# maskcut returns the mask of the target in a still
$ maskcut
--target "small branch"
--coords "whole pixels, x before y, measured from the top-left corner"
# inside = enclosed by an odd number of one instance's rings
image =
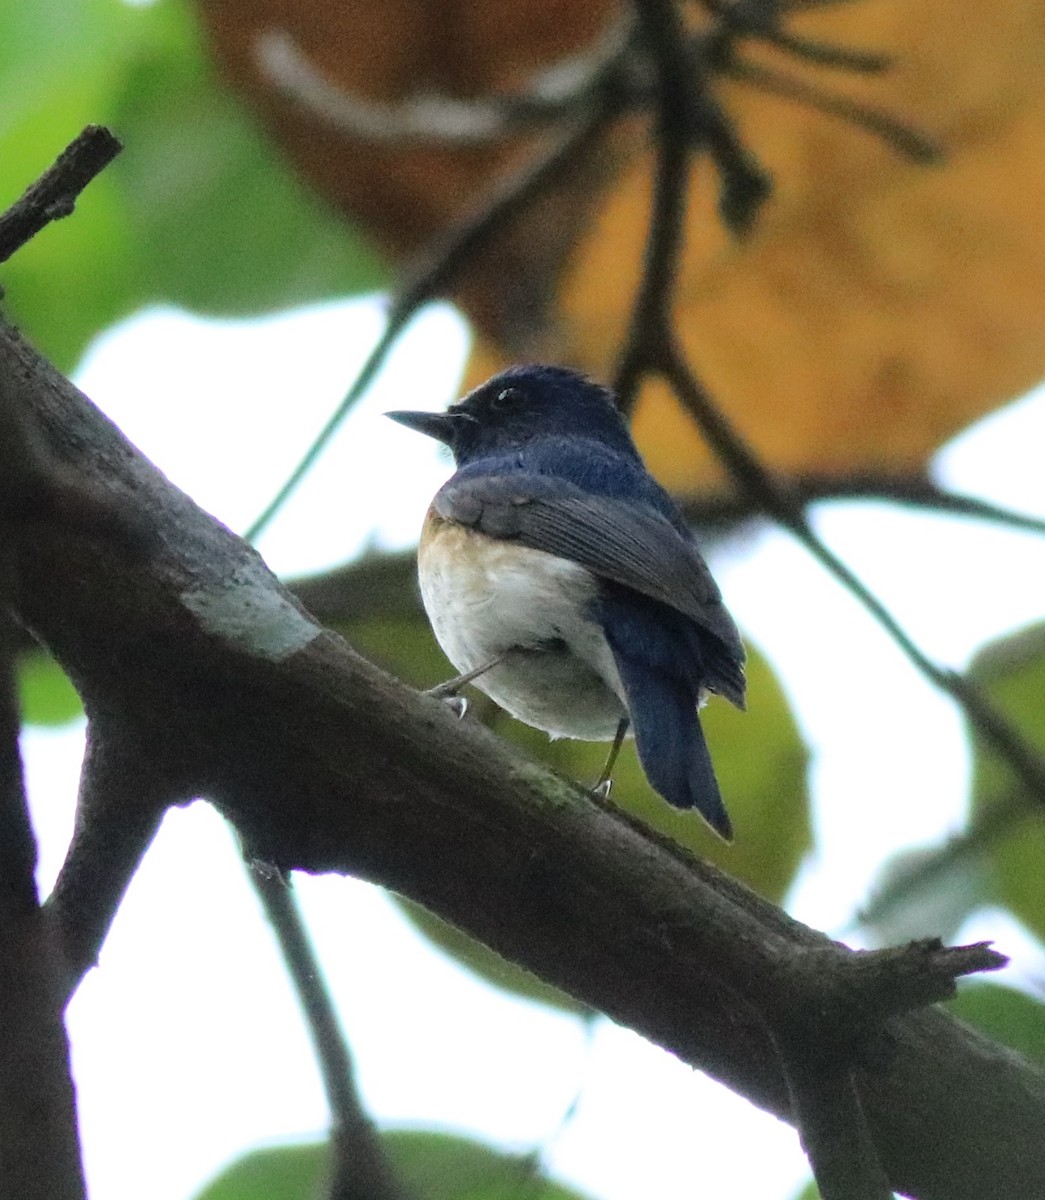
[[[1011,510],[977,497],[948,490],[921,473],[894,474],[870,471],[837,475],[802,474],[783,478],[781,482],[803,506],[822,501],[839,500],[882,501],[957,516],[968,517],[1038,534],[1045,534],[1045,518]],[[677,497],[688,518],[698,525],[727,526],[763,513],[749,494],[722,492],[705,496]]]
[[[326,625],[338,625],[382,613],[387,616],[418,617],[422,612],[415,588],[416,556],[412,553],[376,553],[320,574],[291,581],[289,586],[305,607]],[[873,473],[834,477],[806,475],[787,478],[784,483],[802,505],[835,500],[880,501],[958,516],[970,517],[1036,533],[1045,533],[1045,519],[1008,510],[974,497],[950,492],[921,475],[885,475]],[[749,494],[718,493],[706,496],[677,498],[687,519],[703,530],[731,527],[744,520],[765,516],[764,510]]]
[[[589,150],[616,111],[616,102],[609,91],[527,166],[501,183],[492,196],[470,217],[461,222],[405,272],[406,278],[392,303],[385,329],[345,396],[292,473],[244,535],[248,541],[255,541],[271,522],[326,447],[353,406],[368,389],[396,341],[420,307],[448,287],[462,269],[529,205]]]
[[[356,1085],[352,1058],[289,880],[265,864],[251,863],[249,875],[277,938],[287,971],[292,979],[312,1040],[332,1120],[333,1177],[328,1193],[330,1200],[406,1200],[407,1194],[396,1178],[378,1131],[363,1106]]]
[[[766,65],[749,63],[733,58],[723,69],[723,74],[747,83],[758,89],[842,120],[873,135],[910,160],[921,165],[936,165],[943,161],[945,156],[943,148],[931,138],[888,114],[853,101],[843,96],[832,95],[800,79]]]
[[[673,0],[635,0],[641,29],[656,64],[657,93],[655,131],[656,153],[651,213],[644,251],[643,272],[614,379],[619,405],[625,414],[632,413],[643,377],[651,368],[656,350],[666,339],[671,323],[671,304],[684,245],[690,163],[696,146],[694,120],[706,103],[704,97],[697,94],[698,81],[693,72],[694,62],[686,50],[683,26]]]
[[[778,47],[792,56],[815,65],[864,74],[878,74],[892,65],[889,56],[879,53],[852,49],[797,37],[781,27],[781,18],[788,12],[781,4],[756,0],[702,0],[703,7],[715,17],[723,28],[730,30],[740,37],[758,40]]]
[[[67,1003],[88,971],[97,964],[100,951],[126,890],[159,827],[167,806],[190,798],[165,783],[161,764],[145,760],[134,745],[134,730],[112,727],[93,719],[88,726],[87,748],[82,769],[73,838],[45,911],[63,956],[62,1000]]]
[[[841,1047],[854,1047],[867,1040],[889,1019],[909,1011],[955,997],[957,979],[972,974],[1002,969],[1009,960],[985,942],[955,947],[946,946],[936,937],[878,950],[852,951],[835,944],[791,956],[782,967],[788,978],[781,994],[789,997],[782,1011],[766,1014],[774,1029],[803,1030],[810,1047],[818,1047],[825,1061],[837,1062],[846,1056]]]
[[[29,187],[22,197],[0,217],[0,264],[8,259],[50,222],[70,215],[81,192],[115,157],[122,148],[121,144],[106,127],[89,125],[66,148],[51,167]]]

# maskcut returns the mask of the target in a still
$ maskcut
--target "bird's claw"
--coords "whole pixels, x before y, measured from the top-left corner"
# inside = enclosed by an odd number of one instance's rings
[[[613,779],[604,779],[596,783],[592,789],[592,794],[604,800],[609,797],[613,784]]]
[[[464,718],[468,710],[469,702],[466,697],[459,695],[447,695],[440,697],[447,706],[459,720]]]

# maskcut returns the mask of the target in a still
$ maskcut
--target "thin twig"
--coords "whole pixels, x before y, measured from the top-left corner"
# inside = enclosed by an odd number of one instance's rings
[[[886,70],[891,64],[891,57],[877,52],[858,50],[799,37],[782,28],[780,18],[786,13],[779,3],[738,3],[734,0],[702,0],[703,7],[717,19],[721,26],[743,37],[759,40],[778,47],[792,56],[816,65],[856,73],[875,74]]]
[[[650,349],[666,341],[671,321],[670,308],[684,244],[689,171],[695,145],[692,121],[704,98],[694,96],[698,83],[692,73],[692,60],[684,50],[685,37],[680,18],[672,0],[639,0],[637,5],[641,28],[658,68],[655,137],[656,153],[651,211],[644,251],[643,271],[624,344],[613,382],[622,413],[632,413],[643,376],[651,369]]]
[[[245,534],[246,540],[256,541],[319,457],[355,403],[366,392],[400,335],[420,308],[452,283],[459,271],[540,194],[551,185],[593,145],[616,110],[616,101],[608,91],[535,160],[503,183],[477,212],[457,226],[431,252],[424,254],[406,274],[406,279],[391,305],[385,328],[344,398],[293,471]]]
[[[809,473],[786,477],[784,484],[803,506],[823,501],[844,500],[885,502],[949,515],[973,518],[1032,533],[1045,534],[1045,518],[1009,509],[971,495],[954,492],[942,487],[922,473],[887,473],[872,471],[840,475],[824,475]],[[697,525],[730,525],[762,513],[749,494],[730,494],[722,492],[706,496],[681,497],[680,501],[688,517]]]
[[[1045,535],[1045,518],[1009,509],[967,494],[952,492],[919,473],[884,474],[877,471],[847,475],[824,475],[809,473],[784,477],[781,482],[803,506],[828,501],[881,502],[951,516],[976,519],[1025,532]],[[727,528],[765,514],[749,495],[721,491],[705,495],[676,497],[685,515],[694,525],[708,529]]]
[[[363,1105],[357,1089],[351,1053],[336,1014],[289,879],[265,864],[252,863],[248,874],[275,933],[309,1030],[332,1120],[333,1173],[328,1192],[330,1200],[407,1200],[408,1195],[395,1175],[378,1132]]]
[[[80,192],[120,153],[122,145],[109,130],[101,126],[89,125],[69,144],[59,157],[0,218],[0,262],[4,262],[50,222],[71,215]]]
[[[760,90],[800,104],[851,124],[877,137],[914,162],[924,165],[933,165],[942,162],[945,156],[942,147],[933,139],[885,112],[824,91],[790,74],[762,64],[752,64],[733,58],[723,68],[724,74],[747,83]]]

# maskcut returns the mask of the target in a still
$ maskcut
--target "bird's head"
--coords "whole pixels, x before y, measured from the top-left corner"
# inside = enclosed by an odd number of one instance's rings
[[[401,424],[432,437],[449,446],[459,466],[482,457],[505,454],[538,437],[585,437],[633,454],[633,444],[618,409],[612,392],[571,369],[546,365],[514,366],[496,375],[442,413],[396,411],[385,414]]]

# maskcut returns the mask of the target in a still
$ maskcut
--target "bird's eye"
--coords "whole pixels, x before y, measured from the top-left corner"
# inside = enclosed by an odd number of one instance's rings
[[[518,388],[508,387],[495,392],[490,401],[491,411],[498,412],[506,411],[517,405],[522,398],[522,393]]]

